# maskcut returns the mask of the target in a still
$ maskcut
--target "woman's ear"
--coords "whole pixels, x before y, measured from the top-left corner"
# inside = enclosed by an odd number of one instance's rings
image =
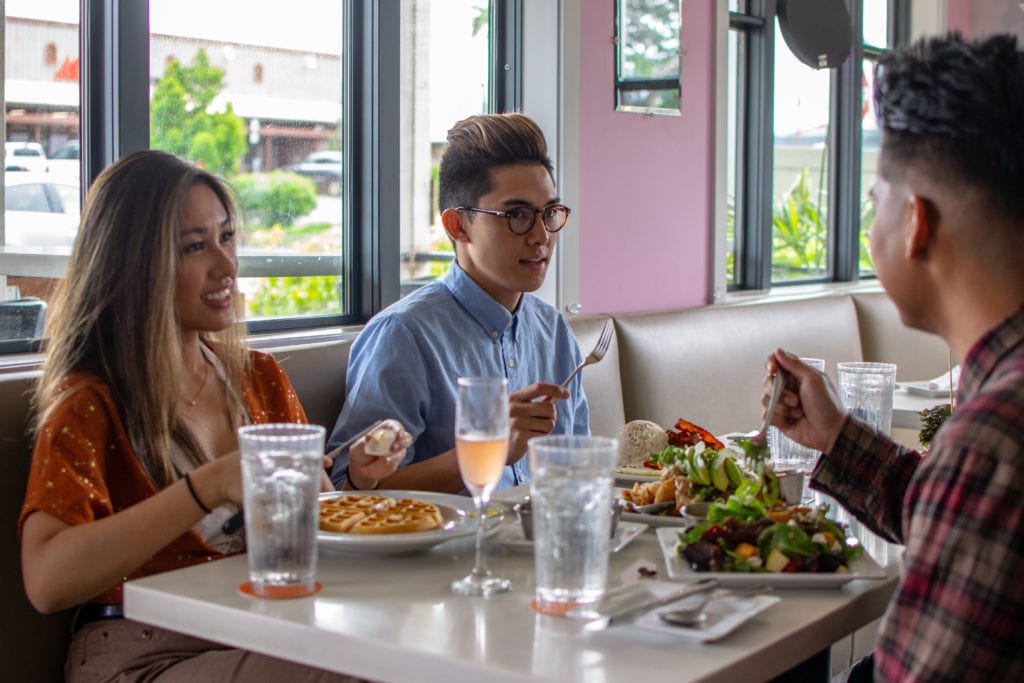
[[[441,217],[442,224],[445,231],[449,238],[454,242],[469,242],[469,234],[464,230],[462,222],[462,216],[459,212],[452,208],[447,208],[442,212]]]

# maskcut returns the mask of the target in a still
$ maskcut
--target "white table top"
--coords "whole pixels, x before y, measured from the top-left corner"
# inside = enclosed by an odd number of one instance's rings
[[[236,587],[248,578],[245,555],[132,581],[125,586],[125,614],[132,619],[317,667],[382,681],[441,680],[448,682],[576,681],[625,682],[762,680],[787,670],[881,615],[895,585],[895,554],[882,542],[866,545],[892,577],[878,581],[857,580],[837,589],[777,589],[781,601],[717,644],[702,644],[625,625],[587,634],[575,621],[535,614],[530,607],[534,587],[532,555],[493,548],[489,558],[492,570],[513,581],[514,591],[487,599],[451,595],[447,583],[465,574],[473,564],[473,538],[454,539],[420,555],[394,558],[355,558],[321,552],[317,577],[324,589],[315,596],[292,600],[261,600],[243,596]],[[635,575],[638,561],[658,570],[658,578],[669,578],[653,529],[648,530],[610,559],[609,585],[617,584],[624,574]]]
[[[910,393],[903,389],[896,389],[894,394],[892,427],[897,428],[917,430],[921,429],[921,419],[919,412],[940,404],[949,403],[948,396],[934,398]]]

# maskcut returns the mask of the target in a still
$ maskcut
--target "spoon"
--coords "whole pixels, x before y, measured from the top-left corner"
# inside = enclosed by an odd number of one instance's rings
[[[706,594],[694,605],[664,611],[658,613],[659,618],[663,621],[674,626],[685,627],[698,627],[703,626],[708,617],[705,608],[710,601],[717,598],[730,597],[750,597],[770,591],[770,586],[753,586],[742,590],[717,590]]]
[[[663,621],[674,626],[687,627],[693,627],[701,624],[706,620],[707,616],[704,609],[710,600],[716,595],[713,592],[705,595],[695,604],[691,606],[664,611],[658,613],[658,617]]]

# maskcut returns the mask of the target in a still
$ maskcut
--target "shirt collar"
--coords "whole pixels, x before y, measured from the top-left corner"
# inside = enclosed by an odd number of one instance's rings
[[[965,400],[977,392],[1003,358],[1018,347],[1024,340],[1024,306],[1022,306],[977,341],[968,353],[964,363],[958,389],[958,402]]]
[[[515,326],[517,318],[482,289],[457,263],[453,262],[450,271],[443,282],[459,304],[472,316],[488,335],[494,338],[501,335],[504,329],[510,325]],[[517,313],[522,310],[527,297],[521,297]]]

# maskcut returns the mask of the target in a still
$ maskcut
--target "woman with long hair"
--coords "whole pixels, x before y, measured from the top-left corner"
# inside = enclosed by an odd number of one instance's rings
[[[243,551],[243,533],[224,534],[223,523],[237,511],[242,492],[236,429],[246,423],[307,421],[285,373],[269,355],[247,349],[242,336],[233,203],[222,180],[164,151],[145,151],[126,156],[101,173],[90,190],[75,247],[57,297],[47,356],[34,399],[36,440],[26,497],[19,522],[25,588],[31,603],[44,613],[79,605],[66,672],[68,681],[116,680],[338,680],[333,675],[120,619],[122,582]],[[375,458],[353,446],[350,466],[357,488],[372,488],[395,469],[411,439],[400,429],[389,457]]]

